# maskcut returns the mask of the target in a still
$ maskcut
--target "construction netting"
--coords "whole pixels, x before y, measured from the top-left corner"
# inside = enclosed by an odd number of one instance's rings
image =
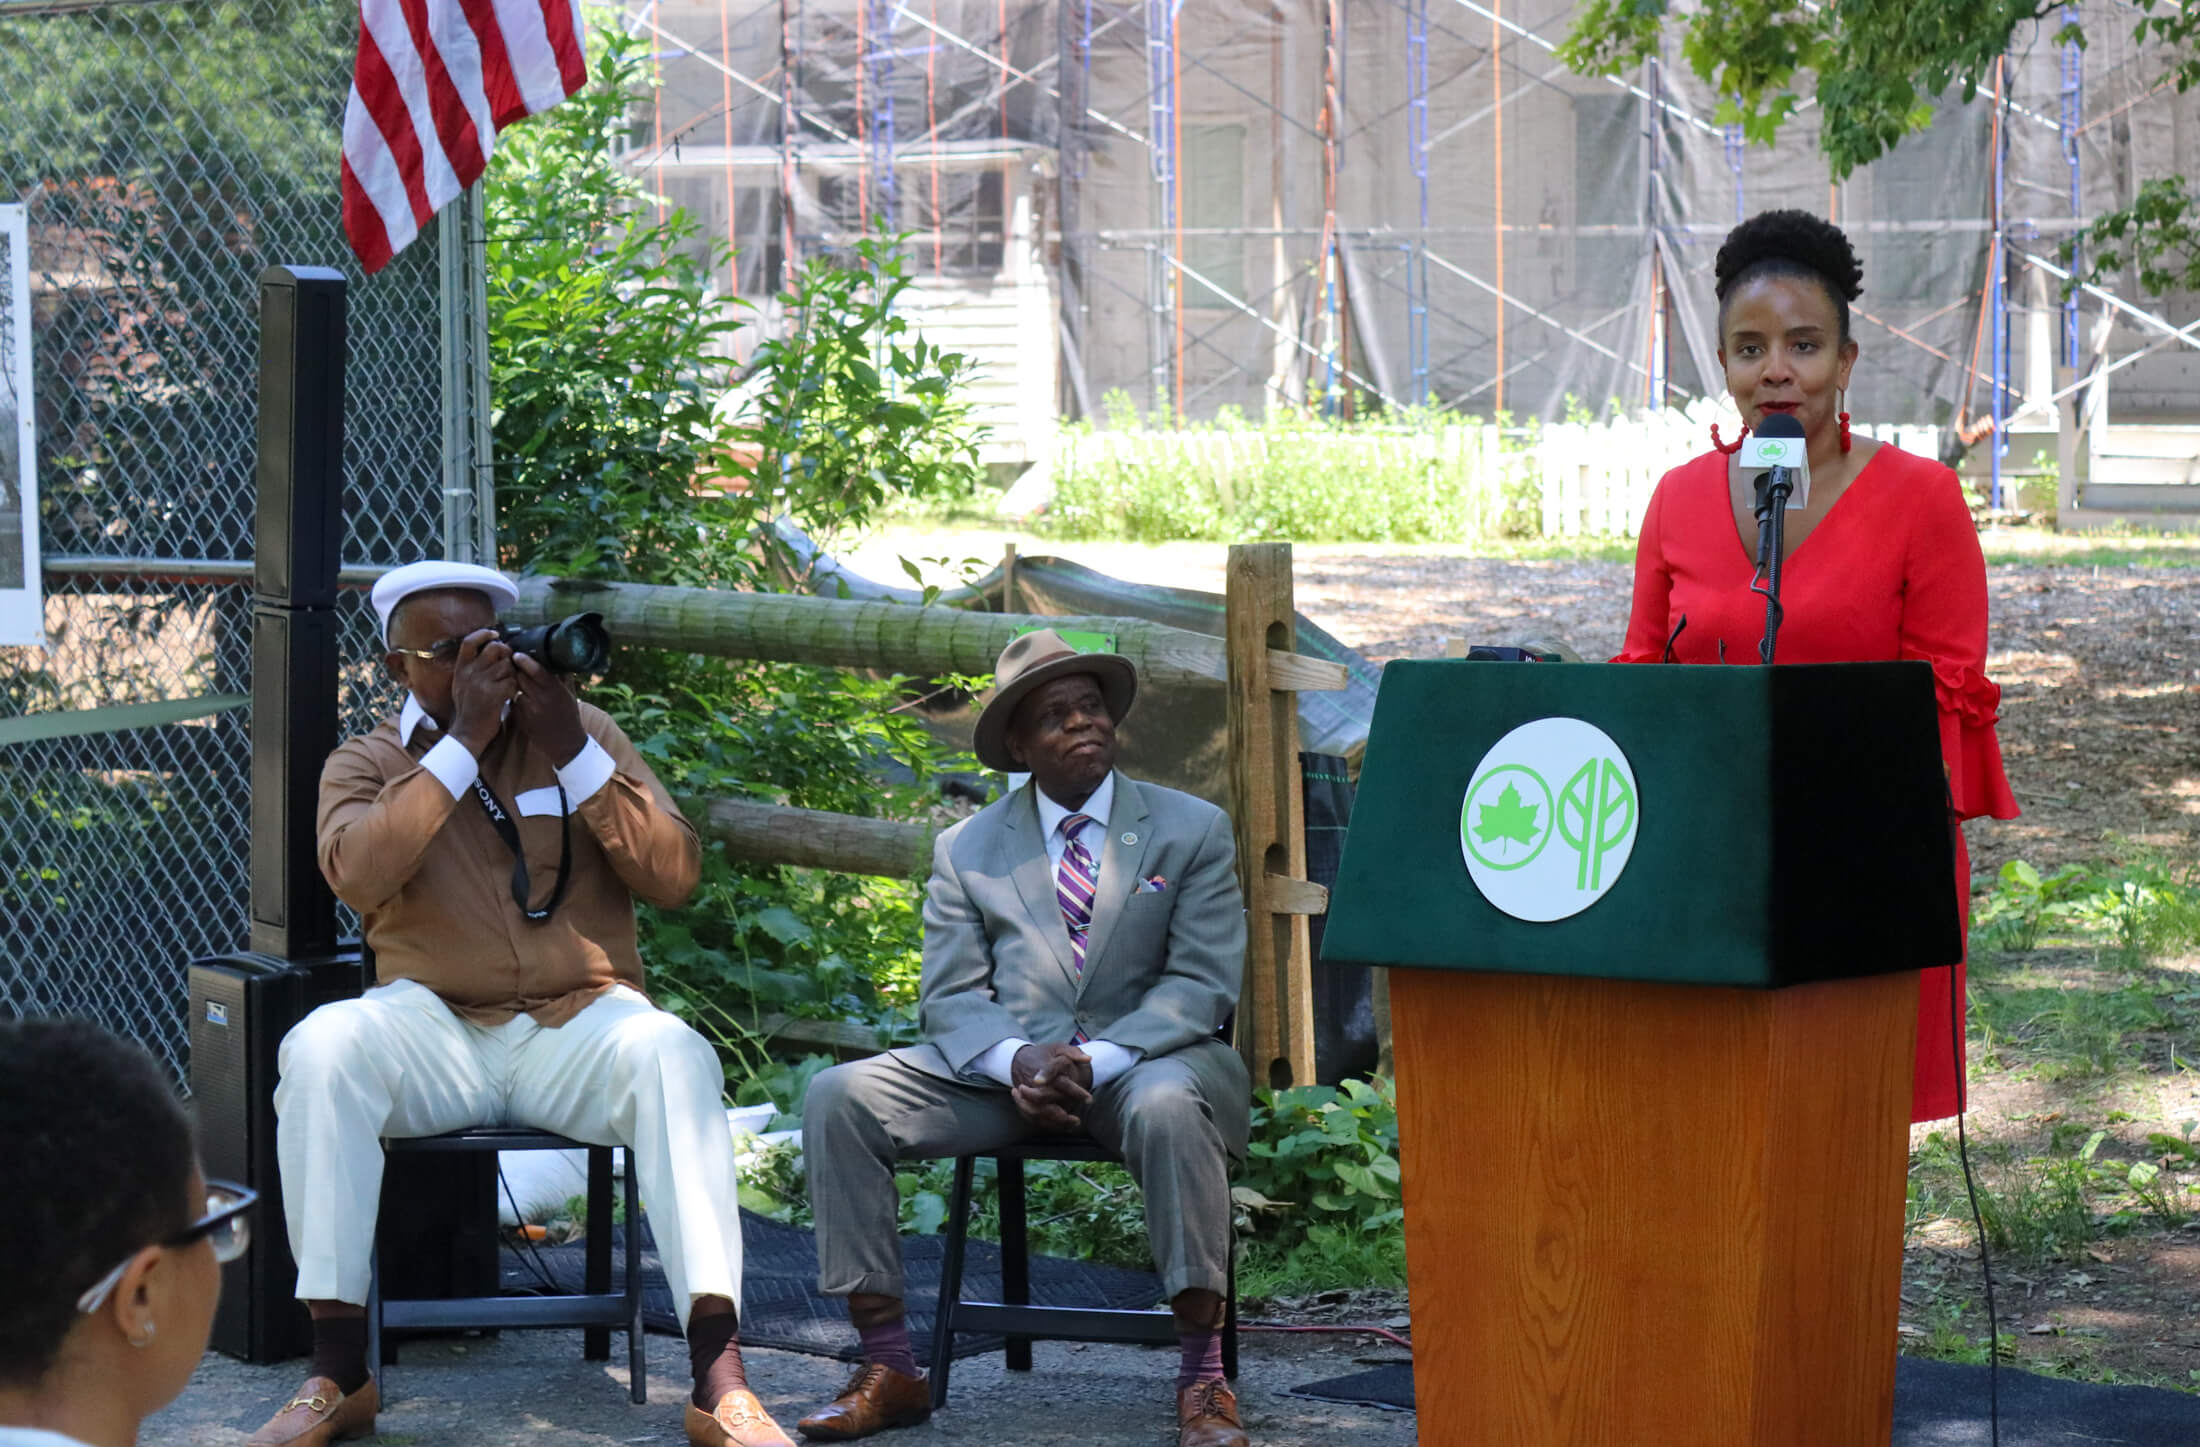
[[[1867,357],[1850,403],[1860,418],[1980,433],[1983,419],[2046,406],[2055,371],[2163,334],[2154,312],[2192,310],[2190,297],[2149,304],[2127,283],[2066,303],[2046,262],[2085,219],[2130,201],[2139,178],[2194,172],[2196,100],[2165,89],[2132,38],[2133,11],[2109,0],[2079,5],[2091,46],[2064,45],[2053,19],[2020,36],[1989,93],[1944,96],[1932,127],[1835,185],[1807,104],[1772,149],[1747,146],[1676,51],[1612,80],[1572,75],[1555,55],[1576,7],[1559,0],[1043,0],[629,0],[622,22],[651,40],[660,87],[638,118],[632,164],[740,252],[725,284],[752,299],[775,292],[792,255],[827,253],[881,223],[909,233],[926,304],[1006,337],[991,363],[1051,373],[1053,413],[1103,420],[1115,391],[1149,418],[1179,421],[1282,402],[1345,411],[1426,404],[1520,417],[1653,407],[1719,391],[1710,263],[1727,228],[1756,210],[1796,205],[1840,221],[1863,253],[1866,289],[1855,324]],[[2154,351],[2118,377],[2124,409],[2159,415],[2191,408],[2186,350]]]

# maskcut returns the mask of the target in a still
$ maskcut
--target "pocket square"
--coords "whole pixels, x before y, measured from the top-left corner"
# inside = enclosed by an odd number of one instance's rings
[[[1163,876],[1157,875],[1140,882],[1134,892],[1143,894],[1164,892],[1168,887],[1168,882]]]

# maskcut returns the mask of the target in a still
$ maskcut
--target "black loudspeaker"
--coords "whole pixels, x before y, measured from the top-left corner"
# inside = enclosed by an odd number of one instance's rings
[[[262,275],[253,662],[253,788],[250,862],[252,950],[294,960],[321,958],[335,950],[336,903],[317,867],[314,830],[319,773],[338,742],[338,624],[335,609],[344,526],[343,497],[346,283],[341,273],[326,267],[276,266]]]
[[[296,1270],[288,1243],[276,1150],[273,1100],[278,1045],[289,1029],[319,1004],[356,996],[363,987],[363,969],[356,953],[301,964],[262,953],[242,953],[195,960],[188,969],[191,1082],[203,1166],[208,1176],[242,1182],[259,1192],[251,1250],[224,1268],[222,1297],[210,1340],[214,1349],[253,1363],[270,1363],[305,1354],[310,1348],[310,1327],[305,1309],[293,1298]]]
[[[401,1152],[386,1157],[377,1236],[383,1294],[387,1300],[418,1300],[496,1296],[501,1284],[500,1234],[498,1225],[499,1159],[495,1152]],[[392,1332],[386,1341],[406,1335]]]
[[[338,618],[332,610],[279,608],[262,603],[254,609],[250,895],[252,949],[286,959],[314,959],[332,954],[337,946],[335,898],[317,864],[315,830],[320,769],[338,744]]]
[[[323,267],[273,266],[262,272],[254,587],[261,601],[279,606],[329,608],[335,605],[343,530],[344,389],[347,323],[346,280],[341,272]]]

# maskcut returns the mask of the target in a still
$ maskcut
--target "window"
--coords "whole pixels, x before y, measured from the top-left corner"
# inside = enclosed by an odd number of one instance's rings
[[[998,274],[1004,265],[1007,222],[1004,175],[1000,166],[990,165],[981,170],[942,170],[937,173],[938,211],[933,208],[933,173],[923,165],[904,167],[898,177],[903,213],[913,234],[909,244],[919,270],[935,269],[942,274],[990,277]]]

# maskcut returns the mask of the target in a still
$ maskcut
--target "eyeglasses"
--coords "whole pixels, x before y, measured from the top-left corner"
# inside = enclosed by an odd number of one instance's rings
[[[459,637],[452,637],[440,641],[428,648],[400,648],[392,646],[390,651],[400,655],[436,662],[451,662],[457,657],[464,640]]]
[[[210,1241],[218,1263],[228,1263],[241,1257],[251,1244],[249,1212],[258,1200],[257,1193],[246,1186],[211,1180],[207,1184],[206,1214],[184,1231],[153,1244],[168,1248],[185,1248],[204,1238]],[[97,1312],[118,1285],[137,1253],[133,1252],[79,1297],[76,1304],[79,1312],[87,1314]]]

